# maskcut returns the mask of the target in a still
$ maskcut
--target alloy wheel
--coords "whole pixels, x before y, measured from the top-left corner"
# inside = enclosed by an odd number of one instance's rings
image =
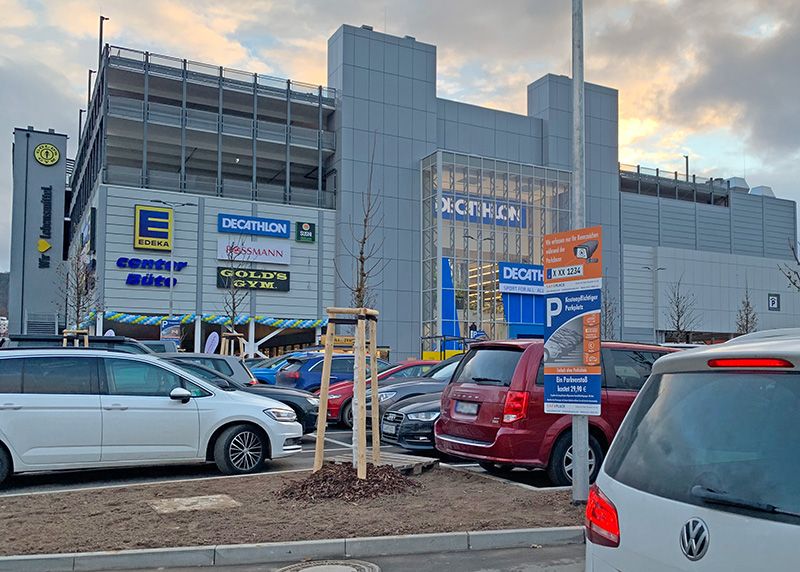
[[[231,464],[238,470],[243,471],[250,471],[262,460],[263,447],[260,437],[252,431],[242,431],[234,436],[229,447],[229,456]]]
[[[570,481],[572,481],[573,462],[573,449],[571,445],[567,450],[563,460],[563,467],[566,474]],[[593,449],[589,447],[588,461],[589,467],[588,472],[591,477],[594,470],[596,462],[595,454]]]

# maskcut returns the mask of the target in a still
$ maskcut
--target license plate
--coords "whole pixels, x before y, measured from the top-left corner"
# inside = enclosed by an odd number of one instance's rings
[[[456,401],[455,408],[455,412],[466,415],[476,415],[478,411],[478,404],[470,402]]]
[[[382,426],[382,432],[389,435],[396,435],[397,431],[397,426],[391,425],[384,423]]]

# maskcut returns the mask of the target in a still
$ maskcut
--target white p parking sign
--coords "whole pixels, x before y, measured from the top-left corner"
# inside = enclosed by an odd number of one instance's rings
[[[780,294],[774,293],[768,293],[768,311],[781,311],[781,305]]]

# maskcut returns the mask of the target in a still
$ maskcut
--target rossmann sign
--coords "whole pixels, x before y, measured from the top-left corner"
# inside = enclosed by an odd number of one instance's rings
[[[489,199],[470,198],[457,195],[442,196],[441,217],[446,220],[468,221],[474,223],[480,223],[489,225],[525,228],[527,224],[525,207],[517,203],[510,203]]]
[[[218,232],[265,236],[280,238],[289,238],[291,222],[287,220],[263,218],[222,213],[218,213]]]

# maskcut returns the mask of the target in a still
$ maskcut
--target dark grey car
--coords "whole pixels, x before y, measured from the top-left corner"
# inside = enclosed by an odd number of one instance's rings
[[[458,355],[444,361],[428,373],[429,377],[411,378],[402,382],[387,384],[379,389],[378,395],[379,401],[379,408],[381,417],[390,408],[399,402],[419,395],[441,393],[448,384],[460,361],[462,356]],[[367,420],[371,419],[371,406],[370,391],[367,391]]]
[[[381,438],[384,442],[395,444],[405,449],[417,451],[431,451],[435,450],[434,431],[434,424],[441,411],[441,392],[425,394],[403,400],[397,403],[386,411],[382,418],[381,429]]]

